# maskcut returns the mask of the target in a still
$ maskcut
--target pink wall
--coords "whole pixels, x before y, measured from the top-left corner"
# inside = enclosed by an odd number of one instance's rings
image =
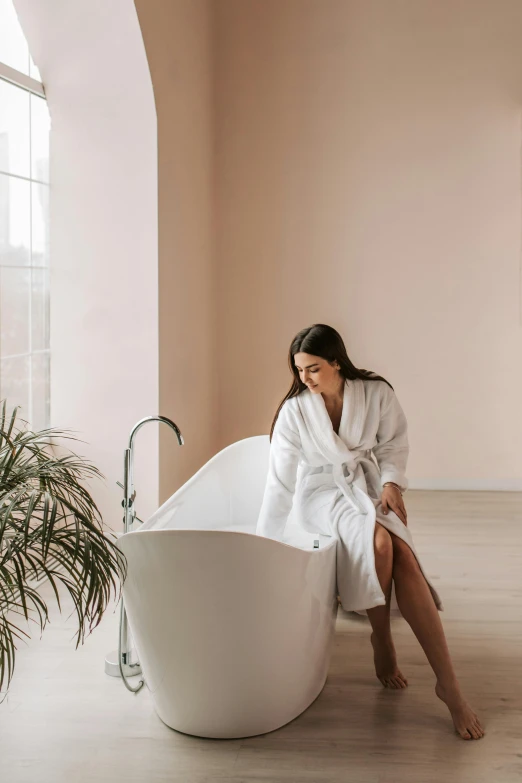
[[[520,309],[521,164],[522,6],[513,0],[454,3],[324,0],[222,0],[216,6],[216,173],[218,300],[219,446],[268,430],[276,407],[291,383],[285,355],[292,337],[302,326],[326,321],[342,333],[354,364],[383,374],[393,385],[409,419],[411,448],[409,471],[412,487],[522,489],[522,418],[518,415],[522,372],[522,325]]]

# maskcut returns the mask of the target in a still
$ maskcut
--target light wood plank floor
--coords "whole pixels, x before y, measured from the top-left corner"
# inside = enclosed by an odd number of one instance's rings
[[[120,783],[148,783],[152,781],[183,781],[187,783],[302,783],[400,783],[509,783],[522,780],[522,493],[409,491],[406,496],[410,529],[428,574],[438,588],[445,608],[441,615],[462,689],[485,724],[486,736],[479,741],[464,741],[455,734],[448,711],[434,694],[435,677],[408,624],[401,618],[391,618],[399,664],[411,684],[402,691],[384,689],[374,675],[368,619],[340,611],[330,674],[323,692],[304,714],[277,731],[254,738],[235,740],[198,739],[169,730],[155,715],[148,690],[135,696],[103,672],[104,654],[116,647],[117,613],[111,611],[81,649],[73,649],[74,620],[55,614],[43,637],[19,648],[15,678],[7,700],[0,707],[0,779],[5,783]]]

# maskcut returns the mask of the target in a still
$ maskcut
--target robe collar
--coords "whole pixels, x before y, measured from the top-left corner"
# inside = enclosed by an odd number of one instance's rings
[[[365,404],[365,391],[363,381],[359,378],[345,381],[343,392],[343,407],[338,436],[335,432],[323,398],[320,393],[314,394],[307,388],[297,396],[299,408],[317,448],[329,462],[335,465],[346,463],[351,464],[356,457],[349,449],[356,449],[360,443],[364,424]]]

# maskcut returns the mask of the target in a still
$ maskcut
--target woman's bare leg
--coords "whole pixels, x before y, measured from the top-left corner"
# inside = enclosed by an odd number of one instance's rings
[[[374,538],[375,564],[380,584],[386,598],[386,604],[368,609],[367,612],[373,631],[371,635],[371,640],[374,651],[374,660],[377,677],[385,687],[397,689],[406,687],[408,682],[397,666],[396,653],[391,634],[390,619],[390,602],[392,586],[393,554],[393,546],[390,534],[382,525],[376,522]]]
[[[465,739],[477,739],[483,736],[484,732],[477,716],[463,696],[454,670],[440,616],[429,587],[410,547],[397,536],[391,534],[393,549],[393,576],[397,603],[403,616],[411,627],[424,651],[437,679],[435,691],[437,696],[447,705],[458,733]]]

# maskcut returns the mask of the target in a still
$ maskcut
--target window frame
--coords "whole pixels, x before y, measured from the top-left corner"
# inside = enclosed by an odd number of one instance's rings
[[[34,78],[15,69],[0,60],[0,80],[46,101],[47,99],[43,83]],[[22,354],[29,356],[29,386],[28,390],[29,396],[28,400],[29,410],[22,409],[22,419],[29,420],[29,427],[34,428],[33,416],[35,411],[34,402],[34,392],[32,372],[32,356],[39,354],[49,354],[49,374],[47,378],[47,401],[46,420],[43,424],[44,428],[49,426],[50,408],[50,343],[45,349],[33,350],[32,342],[30,342],[28,354]],[[50,188],[50,182],[41,182],[33,176],[33,170],[29,171],[29,177],[1,170],[0,174],[29,182],[33,185],[43,185]],[[10,409],[19,404],[19,400],[9,399],[7,401]],[[48,324],[50,317],[50,305],[48,305],[46,316]],[[0,352],[0,359],[16,358],[16,355],[5,357]],[[29,287],[31,298],[33,294],[31,281]],[[29,323],[29,330],[31,333],[31,317]],[[33,269],[32,258],[29,269]],[[43,268],[49,270],[49,266]]]
[[[1,79],[42,98],[46,99],[45,91],[42,83],[32,77],[22,73],[0,61],[0,79]]]

